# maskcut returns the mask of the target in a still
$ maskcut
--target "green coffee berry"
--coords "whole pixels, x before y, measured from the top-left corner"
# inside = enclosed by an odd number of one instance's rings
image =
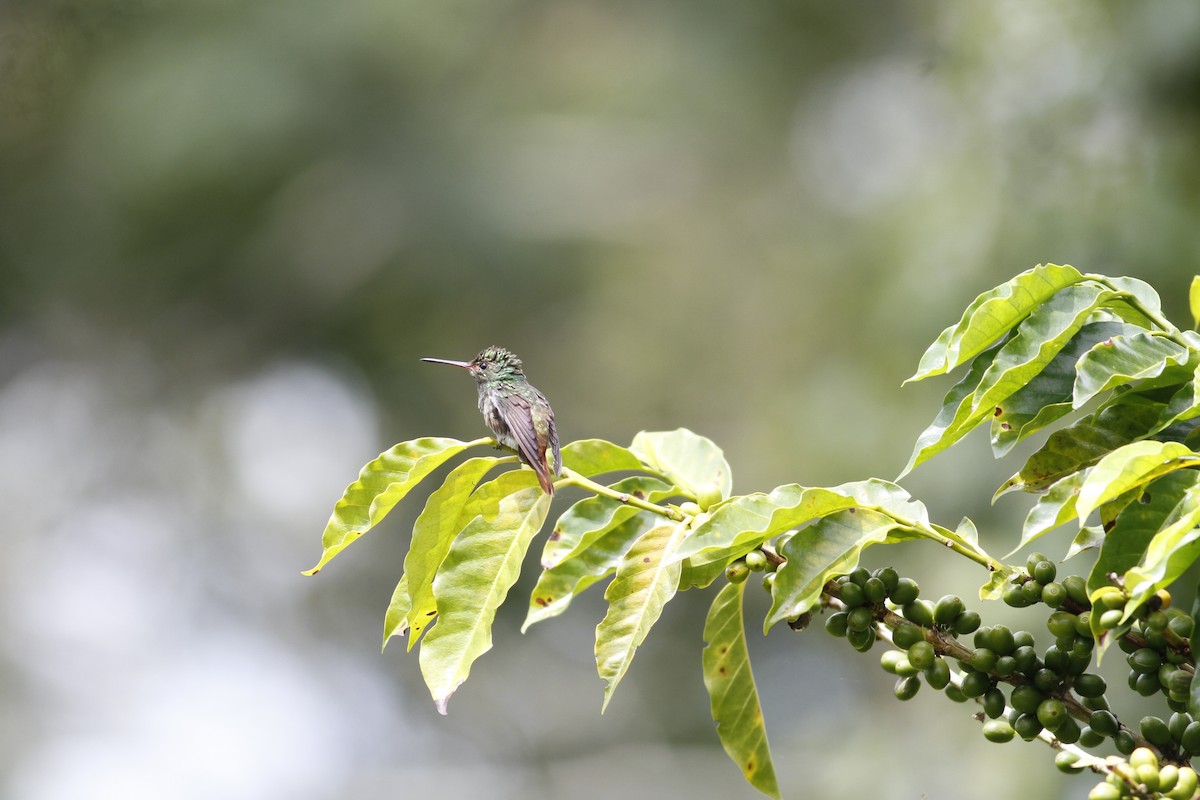
[[[923,627],[927,628],[932,627],[934,623],[933,614],[933,605],[927,601],[918,599],[906,604],[902,608],[902,613],[905,618]]]
[[[867,579],[871,576],[870,571],[864,567],[860,566],[848,573],[849,580],[861,588]]]
[[[1033,568],[1030,572],[1035,581],[1044,586],[1049,584],[1055,580],[1057,574],[1055,564],[1049,560],[1041,560],[1035,564]]]
[[[945,595],[937,601],[934,610],[934,622],[944,626],[953,624],[955,620],[965,609],[964,604],[960,597],[953,595]]]
[[[923,640],[913,644],[907,652],[909,662],[918,670],[923,670],[931,666],[936,657],[936,652],[932,644],[927,641]]]
[[[1172,743],[1173,739],[1165,721],[1156,716],[1146,716],[1140,721],[1139,728],[1143,738],[1158,747],[1164,747]]]
[[[953,627],[955,633],[962,635],[972,633],[980,627],[981,623],[981,617],[978,612],[971,610],[966,610],[954,620]]]
[[[950,683],[945,687],[944,692],[945,696],[953,702],[962,703],[966,702],[969,699],[964,695],[963,695],[959,688],[952,683]]]
[[[1043,656],[1045,667],[1061,675],[1069,674],[1070,670],[1070,655],[1061,649],[1056,645],[1052,645],[1046,651]]]
[[[1002,743],[1010,741],[1014,738],[1016,732],[1007,720],[999,719],[988,719],[983,724],[982,728],[984,737],[989,741],[998,743]]]
[[[1015,584],[1009,584],[1004,590],[1002,597],[1004,603],[1014,608],[1023,608],[1033,604],[1030,600],[1026,598],[1021,585]]]
[[[887,591],[883,581],[876,577],[872,576],[866,580],[862,587],[865,598],[868,603],[875,604],[881,603],[886,599]]]
[[[1131,732],[1123,728],[1114,735],[1113,740],[1114,746],[1118,752],[1124,755],[1130,754],[1136,746],[1136,742]]]
[[[1033,684],[1039,690],[1047,693],[1055,690],[1061,685],[1062,680],[1058,673],[1050,669],[1043,668],[1038,670],[1033,677]]]
[[[848,628],[848,612],[840,611],[832,614],[826,618],[825,625],[826,631],[835,636],[840,637],[846,636]]]
[[[865,594],[862,588],[857,584],[849,581],[840,587],[840,598],[843,604],[849,609],[860,607],[866,602]]]
[[[1174,712],[1168,720],[1168,728],[1173,739],[1177,742],[1181,741],[1183,735],[1187,727],[1193,720],[1190,714],[1183,712]]]
[[[890,595],[897,587],[900,579],[896,570],[890,567],[886,567],[873,571],[872,576],[878,578],[884,585],[886,592]]]
[[[1179,767],[1169,764],[1163,766],[1159,771],[1159,776],[1158,791],[1167,792],[1174,788],[1178,781],[1179,775]]]
[[[926,681],[933,689],[938,690],[944,689],[950,681],[950,669],[948,663],[943,659],[934,659],[933,664],[928,667],[924,672]]]
[[[761,550],[755,549],[747,553],[745,557],[745,562],[751,571],[760,572],[764,571],[767,566],[767,560],[766,556]]]
[[[1065,744],[1073,744],[1077,742],[1081,735],[1081,729],[1078,724],[1072,717],[1068,716],[1054,733],[1056,738],[1061,742]]]
[[[1191,637],[1194,629],[1194,622],[1190,616],[1175,615],[1170,617],[1167,628],[1178,637],[1186,639]]]
[[[847,634],[847,640],[856,651],[861,652],[865,652],[871,648],[874,644],[876,639],[876,634],[873,627],[869,627],[861,630],[850,629]]]
[[[1017,648],[1025,646],[1034,647],[1036,644],[1034,634],[1027,630],[1018,630],[1013,633],[1014,646]]]
[[[1088,726],[1097,733],[1103,736],[1114,736],[1118,730],[1118,722],[1115,716],[1109,710],[1095,710],[1090,716],[1088,722]]]
[[[1135,771],[1136,781],[1147,789],[1146,790],[1152,793],[1158,791],[1160,783],[1160,775],[1157,765],[1145,765],[1138,767]]]
[[[1084,673],[1077,676],[1074,681],[1073,686],[1076,693],[1082,697],[1098,697],[1103,695],[1107,689],[1106,683],[1102,677],[1093,673]]]
[[[880,664],[883,670],[891,674],[897,674],[898,665],[902,662],[907,660],[905,653],[898,650],[887,650],[880,656]]]
[[[960,690],[965,697],[971,698],[980,697],[989,689],[993,686],[993,682],[990,676],[985,673],[977,672],[969,672],[964,676],[960,686]]]
[[[972,652],[966,663],[978,672],[990,672],[995,666],[998,659],[994,651],[986,648],[976,648]]]
[[[1075,636],[1077,632],[1076,627],[1078,619],[1076,615],[1066,611],[1057,611],[1048,616],[1046,625],[1049,631],[1056,639]]]
[[[1158,768],[1158,759],[1155,753],[1147,747],[1137,747],[1129,756],[1128,761],[1130,766],[1135,770],[1143,766],[1151,766],[1156,769]]]
[[[1040,703],[1036,712],[1037,718],[1044,728],[1053,731],[1057,730],[1068,717],[1064,704],[1056,698],[1048,698]]]
[[[1035,570],[1038,564],[1042,562],[1049,562],[1050,560],[1046,555],[1035,551],[1028,556],[1026,564],[1026,572],[1032,574]]]
[[[896,683],[894,689],[894,693],[897,699],[903,701],[909,700],[916,695],[921,685],[919,679],[913,676],[899,678]]]
[[[919,593],[919,587],[916,581],[909,578],[901,577],[896,582],[895,586],[890,592],[890,599],[899,606],[903,606],[913,602],[918,599]]]
[[[1080,746],[1087,748],[1094,748],[1103,743],[1105,737],[1095,731],[1089,726],[1084,726],[1081,730],[1079,741]]]
[[[1141,696],[1148,697],[1155,695],[1160,691],[1160,686],[1156,674],[1137,674],[1132,684],[1132,688]],[[1131,673],[1132,676],[1137,673]]]
[[[1012,654],[1016,647],[1015,639],[1010,629],[1002,625],[997,625],[991,629],[989,638],[990,642],[988,646],[1000,656]]]
[[[920,641],[924,641],[924,631],[919,627],[907,622],[899,624],[893,631],[892,634],[893,641],[896,646],[906,650],[914,644]]]
[[[1115,785],[1103,782],[1093,787],[1087,796],[1087,800],[1121,800],[1122,794],[1121,790]]]
[[[1035,604],[1041,600],[1043,588],[1041,584],[1034,580],[1026,582],[1022,587],[1022,594],[1029,605]]]
[[[1012,654],[1018,671],[1028,675],[1035,672],[1038,668],[1037,664],[1038,660],[1036,652],[1032,646],[1024,646],[1019,648]]]
[[[1127,657],[1127,662],[1134,671],[1141,673],[1157,673],[1162,663],[1162,656],[1156,651],[1149,648],[1140,648]]]
[[[1179,739],[1180,746],[1186,751],[1191,754],[1200,754],[1200,721],[1194,721],[1187,724]]]
[[[995,666],[993,670],[996,674],[1002,677],[1007,677],[1018,671],[1017,668],[1016,659],[1012,656],[1003,656],[996,659]]]
[[[1067,593],[1068,599],[1077,605],[1086,608],[1091,606],[1087,596],[1086,582],[1081,576],[1071,575],[1066,577],[1062,580],[1062,584]]]
[[[1022,713],[1035,714],[1041,702],[1046,698],[1044,694],[1031,685],[1020,685],[1013,688],[1010,698],[1010,703],[1013,708]]]
[[[985,715],[992,719],[998,718],[1004,713],[1006,705],[1005,698],[1002,690],[993,686],[982,695],[982,705]]]
[[[861,631],[869,629],[873,626],[874,618],[872,611],[868,608],[860,606],[852,609],[848,613],[847,622],[849,630],[854,631]]]
[[[1029,741],[1037,736],[1044,728],[1037,718],[1035,714],[1027,713],[1022,713],[1011,723],[1016,733],[1024,740]]]
[[[1190,800],[1195,793],[1197,788],[1198,780],[1196,772],[1190,767],[1185,766],[1179,768],[1177,781],[1173,789],[1168,792],[1166,796],[1172,800]]]
[[[1123,616],[1123,609],[1113,609],[1102,612],[1098,622],[1099,626],[1102,630],[1107,630],[1115,628],[1119,625]]]
[[[750,569],[744,560],[738,560],[730,564],[726,569],[726,576],[730,583],[739,584],[745,581],[750,573]]]

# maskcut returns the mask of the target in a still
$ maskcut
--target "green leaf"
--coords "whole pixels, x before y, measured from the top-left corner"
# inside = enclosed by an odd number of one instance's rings
[[[1193,370],[1189,380],[1185,381],[1174,393],[1162,411],[1159,419],[1152,428],[1151,433],[1157,433],[1174,425],[1194,419],[1200,415],[1200,367]]]
[[[681,562],[681,572],[679,586],[679,591],[685,591],[694,588],[705,588],[724,573],[730,562],[735,559],[731,558],[698,564],[688,558]]]
[[[614,471],[636,471],[644,469],[637,456],[628,449],[602,439],[587,439],[572,442],[562,448],[562,455],[564,466],[586,477]]]
[[[1122,323],[1105,321],[1086,324],[1041,372],[999,404],[991,419],[991,442],[994,455],[998,458],[1008,453],[1015,444],[1070,412],[1076,376],[1076,365],[1080,358],[1098,343],[1133,328]]]
[[[546,541],[541,558],[542,567],[548,569],[552,568],[587,548],[597,539],[639,512],[638,508],[611,498],[596,495],[580,500],[568,509],[558,520]],[[630,476],[613,484],[611,488],[619,492],[655,502],[675,494],[675,488],[653,476]]]
[[[909,461],[898,478],[902,478],[923,462],[954,444],[973,428],[978,421],[968,424],[971,413],[971,403],[975,391],[1002,345],[998,344],[982,353],[973,361],[967,374],[946,394],[939,412],[932,423],[919,435]]]
[[[1015,336],[1006,341],[983,376],[972,398],[971,411],[966,423],[971,426],[995,412],[1002,402],[1028,383],[1045,368],[1082,328],[1095,311],[1117,296],[1105,287],[1090,282],[1067,287],[1035,309],[1018,328]]]
[[[536,485],[536,477],[531,470],[517,470],[506,474],[520,476],[530,485],[513,493],[498,497],[467,525],[454,541],[435,578],[433,588],[437,603],[438,622],[426,635],[422,643],[419,661],[424,678],[440,713],[445,713],[450,697],[468,676],[472,662],[492,647],[491,629],[496,611],[519,576],[521,564],[531,540],[540,528],[549,509],[551,498]]]
[[[408,613],[411,606],[411,600],[409,595],[407,575],[402,575],[395,588],[385,615],[385,621],[382,646],[384,650],[390,638],[394,636],[404,636],[408,629]]]
[[[1200,328],[1200,274],[1193,277],[1190,287],[1189,294],[1189,305],[1193,320],[1193,328]]]
[[[667,432],[638,432],[629,448],[643,461],[694,498],[701,488],[709,484],[717,484],[722,499],[730,496],[732,484],[731,471],[721,449],[710,440],[683,428]]]
[[[857,566],[861,552],[865,547],[875,544],[914,539],[914,533],[898,529],[898,524],[892,517],[880,512],[858,508],[849,508],[829,515],[798,531],[784,544],[781,554],[788,560],[777,570],[772,593],[773,603],[765,621],[764,632],[780,621],[805,613],[817,602],[825,583],[833,577],[850,571]]]
[[[1050,435],[1044,445],[1030,457],[1017,475],[1003,486],[996,496],[1015,488],[1028,492],[1042,492],[1062,478],[1094,464],[1108,453],[1147,434],[1161,414],[1162,405],[1136,395],[1124,398],[1122,403],[1105,407],[1091,417]]]
[[[1174,442],[1138,441],[1124,446],[1108,454],[1098,462],[1081,487],[1076,502],[1077,515],[1082,520],[1101,505],[1152,480],[1165,473],[1185,467],[1200,464],[1200,456],[1181,444]]]
[[[427,437],[397,444],[363,467],[357,480],[349,486],[336,504],[322,537],[323,552],[317,564],[302,574],[314,575],[342,551],[374,526],[415,486],[432,471],[450,458],[467,448],[494,442],[490,437],[467,442],[449,438]]]
[[[1078,494],[1090,470],[1085,469],[1067,475],[1055,482],[1030,510],[1024,523],[1020,543],[1005,557],[1009,557],[1047,532],[1077,517],[1076,504]]]
[[[1024,272],[1005,283],[980,295],[969,305],[958,323],[945,329],[923,355],[917,371],[908,381],[914,381],[945,373],[975,357],[1001,338],[1036,309],[1062,289],[1083,280],[1083,275],[1073,267],[1044,264]]]
[[[1064,558],[1064,561],[1084,551],[1101,547],[1105,538],[1103,526],[1085,526],[1078,531]]]
[[[450,548],[454,538],[475,516],[498,502],[498,498],[523,488],[529,484],[528,477],[517,471],[505,473],[476,491],[479,480],[491,469],[500,463],[517,461],[515,457],[486,456],[467,460],[450,472],[441,486],[431,494],[414,525],[411,544],[404,561],[409,597],[406,627],[412,631],[407,645],[410,652],[434,619],[437,606],[433,589],[434,579]]]
[[[660,616],[665,605],[676,593],[680,575],[680,564],[668,559],[687,529],[681,524],[665,524],[651,529],[637,540],[618,566],[615,577],[606,590],[605,597],[609,602],[608,612],[596,629],[595,656],[599,675],[606,683],[602,711],[606,709],[618,684],[626,672],[638,648]]]
[[[1161,298],[1151,285],[1139,279],[1126,276],[1110,277],[1089,274],[1084,277],[1096,279],[1137,300],[1140,305],[1151,312],[1161,315]],[[1122,297],[1110,304],[1109,309],[1126,321],[1145,329],[1155,328],[1157,323],[1129,302],[1128,298]]]
[[[674,553],[672,560],[677,562],[690,558],[695,566],[722,560],[746,552],[773,537],[819,516],[857,505],[857,501],[849,494],[829,489],[788,484],[774,489],[768,494],[757,493],[736,497],[716,508],[708,519],[693,529]]]
[[[704,628],[705,647],[702,654],[704,681],[710,696],[711,711],[724,749],[741,770],[749,783],[765,795],[775,798],[780,797],[756,686],[751,670],[744,626],[743,605],[745,582],[738,584],[727,584],[715,597],[708,613]]]
[[[1114,336],[1097,344],[1079,360],[1073,393],[1073,405],[1078,408],[1096,395],[1127,383],[1159,377],[1170,366],[1186,365],[1189,357],[1189,350],[1164,337],[1144,332]]]
[[[591,586],[612,574],[635,541],[660,520],[650,513],[641,513],[610,527],[602,534],[564,560],[549,568],[543,570],[531,594],[529,608],[521,630],[524,632],[535,623],[560,615],[568,608],[573,598]]]
[[[1124,619],[1128,619],[1155,593],[1173,583],[1200,555],[1200,476],[1200,472],[1193,470],[1182,470],[1165,475],[1151,483],[1143,494],[1139,504],[1151,506],[1143,512],[1146,518],[1153,512],[1159,514],[1159,525],[1139,563],[1125,572],[1124,583],[1129,599],[1125,607]]]

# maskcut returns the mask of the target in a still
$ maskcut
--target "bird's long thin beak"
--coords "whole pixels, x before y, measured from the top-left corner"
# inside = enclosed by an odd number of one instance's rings
[[[442,359],[434,358],[421,358],[423,362],[446,364],[466,369],[470,367],[470,362],[466,362]]]

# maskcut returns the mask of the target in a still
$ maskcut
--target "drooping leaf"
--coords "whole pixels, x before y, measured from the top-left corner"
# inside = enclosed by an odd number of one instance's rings
[[[439,711],[444,714],[450,697],[468,676],[472,662],[492,647],[491,629],[496,611],[519,576],[521,563],[532,538],[541,527],[549,508],[551,498],[541,490],[532,471],[524,469],[505,474],[521,476],[532,485],[499,497],[468,524],[454,541],[435,578],[433,587],[437,605],[438,622],[425,636],[420,651],[420,668]]]
[[[877,478],[844,483],[830,488],[834,493],[846,495],[856,500],[859,505],[877,507],[897,519],[918,524],[929,524],[928,512],[924,504],[912,498],[909,492],[893,482]]]
[[[528,486],[528,478],[516,471],[503,474],[476,491],[479,480],[492,468],[503,462],[514,463],[517,457],[486,456],[467,460],[450,472],[441,486],[430,495],[423,510],[415,522],[410,547],[404,561],[409,596],[406,626],[411,632],[407,649],[411,651],[435,617],[437,607],[433,589],[434,579],[450,548],[454,538],[476,515],[498,503],[498,498]]]
[[[1155,322],[1141,310],[1144,309],[1152,313],[1161,315],[1161,299],[1156,290],[1145,281],[1127,276],[1119,276],[1113,277],[1088,275],[1089,278],[1095,278],[1129,297],[1119,297],[1110,306],[1110,310],[1126,321],[1145,329],[1155,328]],[[1138,301],[1133,303],[1130,299]]]
[[[1080,489],[1076,502],[1077,515],[1082,520],[1102,504],[1147,483],[1160,475],[1185,467],[1200,464],[1200,456],[1181,444],[1174,442],[1140,441],[1123,446],[1103,457],[1089,474]]]
[[[490,437],[467,442],[439,437],[427,437],[396,444],[363,467],[357,480],[348,487],[336,504],[322,537],[323,552],[318,563],[303,574],[314,575],[342,551],[378,523],[420,481],[448,459],[468,448],[494,442]]]
[[[1030,457],[1016,476],[1004,485],[997,496],[1014,488],[1029,492],[1042,492],[1059,480],[1095,463],[1108,453],[1145,435],[1160,417],[1162,405],[1141,396],[1124,398],[1126,402],[1104,407],[1091,417],[1050,435],[1044,445]]]
[[[1133,328],[1118,322],[1102,321],[1086,324],[1050,362],[1043,370],[998,405],[991,419],[991,439],[993,454],[998,458],[1008,453],[1015,444],[1070,412],[1072,408],[1072,395],[1076,377],[1076,365],[1080,358],[1098,343]]]
[[[563,462],[565,466],[582,475],[589,477],[604,473],[618,471],[634,471],[642,469],[642,464],[629,449],[601,439],[575,440],[562,448]]]
[[[1200,328],[1200,275],[1193,276],[1189,291],[1189,305],[1191,313],[1193,317],[1193,328]]]
[[[661,432],[638,432],[629,448],[648,465],[693,497],[707,484],[715,484],[718,488],[722,499],[729,497],[732,485],[731,470],[721,450],[712,441],[689,430],[682,428],[673,431]]]
[[[1168,367],[1185,365],[1189,357],[1188,350],[1165,337],[1145,332],[1114,336],[1098,343],[1079,360],[1073,392],[1073,404],[1077,409],[1096,395],[1120,385],[1159,377]]]
[[[775,488],[768,494],[757,493],[736,497],[717,508],[708,519],[691,531],[674,553],[673,561],[678,562],[690,558],[696,566],[746,552],[771,538],[814,518],[856,505],[857,501],[850,494],[818,487],[804,487],[797,484],[789,484]]]
[[[543,568],[550,569],[591,545],[594,541],[639,512],[638,508],[607,497],[596,495],[578,501],[558,519],[547,539],[541,558]],[[676,490],[672,486],[655,477],[640,475],[626,478],[611,485],[615,491],[652,502],[657,502],[674,494]]]
[[[704,681],[709,694],[712,716],[717,725],[717,731],[726,752],[742,771],[747,781],[765,795],[775,798],[780,797],[756,686],[751,670],[745,634],[743,603],[745,582],[738,584],[727,584],[714,599],[707,616],[703,633],[706,644],[702,654]]]
[[[945,396],[941,407],[933,422],[919,435],[908,463],[898,478],[902,478],[923,462],[954,444],[973,428],[977,422],[969,424],[973,394],[1002,345],[998,344],[976,357],[965,375]]]
[[[660,518],[648,513],[640,513],[610,527],[606,531],[570,556],[542,572],[531,594],[529,607],[521,631],[525,632],[533,624],[561,614],[568,608],[573,598],[591,586],[612,574],[635,541],[658,522]]]
[[[1124,618],[1128,619],[1156,592],[1171,585],[1200,555],[1200,488],[1200,472],[1193,470],[1180,470],[1163,476],[1149,484],[1138,503],[1151,507],[1144,510],[1143,518],[1150,522],[1155,514],[1159,516],[1158,527],[1138,564],[1125,572],[1124,583],[1129,599],[1125,607]]]
[[[777,623],[808,611],[817,601],[826,582],[836,576],[850,571],[857,566],[861,552],[864,548],[873,544],[914,539],[915,534],[900,528],[893,518],[881,512],[858,508],[849,508],[826,516],[798,531],[784,544],[781,553],[787,560],[777,571],[772,591],[773,602],[764,624],[765,632]]]
[[[1044,264],[1022,273],[1009,281],[981,294],[968,306],[959,322],[944,330],[922,356],[917,372],[908,381],[914,381],[945,373],[966,362],[985,350],[1024,320],[1030,313],[1062,289],[1083,280],[1083,275],[1073,267]]]
[[[1101,547],[1105,538],[1103,526],[1085,526],[1078,531],[1071,544],[1064,558],[1065,561],[1082,552]]]
[[[649,530],[636,541],[622,560],[604,596],[609,603],[608,613],[596,628],[595,654],[598,672],[605,685],[602,713],[607,706],[639,647],[660,615],[664,607],[677,591],[680,572],[680,563],[671,561],[669,557],[687,530],[682,524],[663,524]]]
[[[395,588],[385,615],[385,620],[382,646],[384,650],[390,638],[394,636],[404,636],[408,629],[408,612],[411,606],[411,600],[409,596],[407,575],[402,575]]]

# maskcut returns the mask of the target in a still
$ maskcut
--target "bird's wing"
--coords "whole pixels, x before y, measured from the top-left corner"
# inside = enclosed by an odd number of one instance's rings
[[[509,402],[497,404],[499,413],[517,445],[518,452],[522,460],[533,468],[543,489],[548,493],[553,493],[553,485],[545,457],[546,445],[539,442],[534,426],[529,403],[525,398],[515,395],[508,398]]]

